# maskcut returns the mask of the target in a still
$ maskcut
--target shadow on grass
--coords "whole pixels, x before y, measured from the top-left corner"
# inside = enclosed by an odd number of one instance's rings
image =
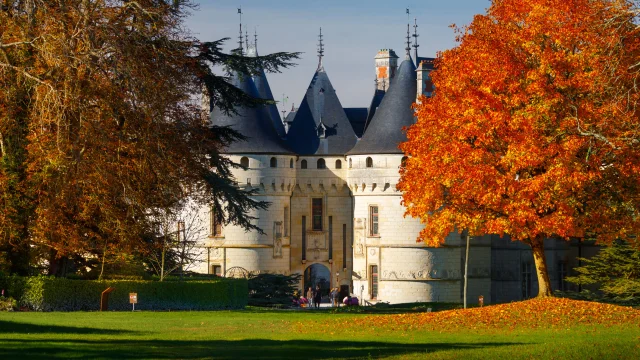
[[[422,354],[448,350],[477,349],[521,345],[517,342],[501,343],[431,343],[425,344],[370,341],[273,340],[265,339],[188,341],[156,340],[50,340],[30,340],[13,339],[9,340],[0,340],[0,359],[24,358],[35,359],[68,358],[121,359],[168,359],[179,358],[184,359],[207,358],[236,360],[241,359],[276,359],[289,358],[312,359],[325,359],[338,358],[342,359],[367,358],[380,358],[389,356],[416,353]]]
[[[0,320],[0,334],[7,333],[30,334],[92,334],[115,335],[133,333],[133,331],[121,330],[114,330],[94,328],[51,325],[33,324],[19,322],[5,321]]]

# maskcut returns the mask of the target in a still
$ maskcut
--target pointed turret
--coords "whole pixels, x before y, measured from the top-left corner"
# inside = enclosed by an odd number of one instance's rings
[[[257,89],[259,98],[273,101],[274,99],[273,95],[264,70],[261,69],[259,73],[253,76],[253,80]],[[284,139],[286,135],[286,132],[281,118],[276,105],[274,104],[266,105],[266,110],[275,130],[276,130],[278,136]],[[257,47],[255,43],[249,46],[247,55],[254,57],[258,56]],[[254,35],[256,40],[257,43],[257,35]]]
[[[367,127],[363,136],[347,155],[378,154],[403,154],[398,145],[406,140],[406,136],[402,128],[414,124],[414,112],[411,106],[415,102],[416,86],[416,69],[411,58],[403,61],[398,70],[395,81],[382,100],[378,109]]]
[[[287,142],[292,150],[301,155],[343,155],[353,147],[357,138],[324,68],[322,62],[324,51],[321,34],[318,49],[319,65],[306,92],[305,96],[298,109],[287,135]]]
[[[211,114],[211,124],[221,126],[229,126],[248,138],[246,141],[236,141],[230,144],[223,152],[229,154],[239,153],[262,154],[292,154],[292,153],[278,135],[275,130],[270,117],[267,113],[265,108],[255,107],[256,108],[244,107],[236,108],[237,114],[225,114],[216,107]],[[243,74],[235,73],[232,78],[231,84],[242,90],[246,93],[254,97],[259,97],[256,87],[251,77]]]
[[[303,100],[296,113],[287,136],[287,141],[292,150],[301,155],[313,155],[317,154],[328,155],[343,155],[353,147],[357,138],[342,107],[328,76],[325,71],[316,71]]]

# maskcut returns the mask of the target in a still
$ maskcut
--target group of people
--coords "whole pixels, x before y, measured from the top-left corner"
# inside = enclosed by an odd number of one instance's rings
[[[297,291],[294,294],[294,300],[293,298],[294,305],[304,307],[314,308],[318,309],[322,301],[322,293],[320,285],[316,285],[315,290],[311,287],[308,287],[306,293],[303,293],[301,297]],[[338,307],[340,294],[339,289],[337,287],[330,289],[329,295],[332,307]],[[347,295],[342,302],[346,305],[358,305],[358,298]]]

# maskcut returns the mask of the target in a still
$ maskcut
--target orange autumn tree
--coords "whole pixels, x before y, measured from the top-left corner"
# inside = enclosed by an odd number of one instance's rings
[[[459,31],[458,46],[441,54],[432,77],[436,90],[434,98],[423,98],[416,106],[417,123],[407,130],[408,141],[400,146],[409,158],[401,172],[400,188],[408,215],[419,218],[425,225],[419,239],[436,246],[452,231],[466,229],[473,235],[506,234],[531,246],[536,266],[540,297],[552,295],[544,253],[544,239],[549,238],[589,237],[605,242],[638,233],[640,229],[637,215],[640,204],[638,200],[640,161],[638,154],[639,122],[635,107],[639,97],[634,85],[639,40],[630,2],[615,0],[494,0],[485,15],[477,15],[469,26]]]

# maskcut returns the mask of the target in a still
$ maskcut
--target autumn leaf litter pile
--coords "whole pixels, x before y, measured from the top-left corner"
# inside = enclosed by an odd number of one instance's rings
[[[608,327],[616,325],[635,325],[640,327],[640,311],[632,308],[600,303],[557,298],[535,299],[524,301],[478,308],[451,310],[426,313],[412,313],[392,315],[372,315],[368,316],[331,319],[319,323],[319,327],[326,327],[326,331],[338,329],[342,331],[385,330],[413,331],[418,330],[447,332],[467,329],[471,330],[476,329],[533,329],[564,328],[580,325],[595,325]],[[293,326],[303,325],[297,323]]]

